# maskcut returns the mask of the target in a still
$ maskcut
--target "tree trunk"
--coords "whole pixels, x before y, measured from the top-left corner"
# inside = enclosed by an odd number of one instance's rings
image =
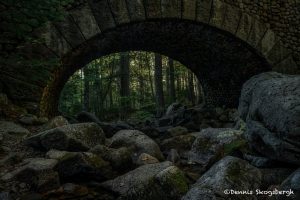
[[[202,86],[199,80],[197,79],[199,78],[196,78],[197,84],[197,90],[198,94],[197,97],[197,104],[205,103],[204,102],[204,95],[203,97],[204,94],[203,93]]]
[[[151,71],[152,70],[151,67],[149,59],[150,59],[148,55],[148,53],[146,53],[146,64],[148,68],[148,76],[150,84],[151,91],[151,95],[153,100],[155,99],[154,96],[154,89],[152,76]]]
[[[84,103],[83,104],[83,110],[89,112],[90,108],[90,92],[89,77],[90,79],[89,74],[89,70],[87,66],[83,68],[84,80],[84,88],[83,97],[84,95],[83,99]]]
[[[157,117],[161,117],[164,111],[164,96],[163,91],[162,74],[162,56],[158,54],[155,54],[155,90],[156,94],[157,112]]]
[[[193,106],[194,104],[195,106],[195,96],[194,85],[193,74],[190,70],[188,73],[188,86],[189,98]]]
[[[127,52],[122,52],[124,53],[120,53],[120,76],[121,74],[120,83],[121,87],[120,91],[121,101],[121,118],[123,118],[123,120],[126,116],[125,115],[130,109],[130,102],[129,98],[130,94],[130,88],[129,69],[129,53]]]
[[[169,87],[170,91],[169,95],[170,93],[170,99],[171,103],[175,102],[176,100],[175,84],[175,80],[174,67],[174,63],[172,59],[170,57],[169,60],[169,75],[170,79],[169,77],[170,86]]]

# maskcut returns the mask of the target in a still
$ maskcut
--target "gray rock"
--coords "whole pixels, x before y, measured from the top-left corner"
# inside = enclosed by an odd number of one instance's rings
[[[180,156],[176,150],[177,149],[171,149],[168,154],[167,159],[169,161],[175,164],[178,164],[180,161]]]
[[[163,160],[163,156],[158,145],[149,137],[143,133],[139,131],[135,130],[122,130],[118,132],[111,138],[111,144],[110,146],[114,148],[118,148],[123,146],[127,147],[131,147],[135,148],[135,151],[137,155],[137,157],[142,153],[146,153],[160,160]]]
[[[244,160],[245,159],[251,163],[251,165],[252,165],[259,168],[266,167],[270,167],[274,166],[275,163],[276,162],[268,158],[264,157],[256,156],[245,154],[244,156]]]
[[[44,124],[48,121],[47,118],[39,118],[36,116],[31,114],[28,114],[21,116],[19,120],[19,122],[25,125],[39,125]]]
[[[293,173],[286,179],[283,181],[279,188],[279,190],[282,190],[287,191],[292,190],[294,194],[293,194],[288,197],[284,195],[278,195],[276,198],[276,200],[286,200],[284,199],[299,200],[300,198],[300,168]]]
[[[78,113],[76,117],[77,120],[82,123],[87,122],[93,122],[98,124],[103,130],[106,136],[110,138],[111,137],[117,132],[121,130],[125,130],[134,129],[126,123],[125,122],[111,123],[101,122],[98,118],[98,117],[94,115],[95,114],[83,111],[79,113]]]
[[[143,165],[158,163],[159,163],[158,159],[157,159],[154,157],[148,154],[144,153],[141,153],[136,162],[136,164],[140,166]]]
[[[165,152],[166,151],[168,151],[172,149],[176,149],[180,155],[181,155],[189,151],[190,151],[191,148],[196,138],[196,136],[192,134],[185,134],[187,135],[182,135],[174,137],[169,138],[164,140],[160,143],[161,150]]]
[[[112,164],[113,169],[117,170],[118,172],[122,172],[132,168],[133,166],[132,156],[133,150],[130,149],[126,147],[122,147],[117,149],[106,147],[108,146],[101,145],[97,145],[91,149],[89,151],[101,157],[106,161],[110,162],[111,166]]]
[[[192,146],[191,150],[188,154],[189,163],[195,163],[200,165],[206,168],[210,166],[215,162],[225,156],[230,154],[234,150],[237,148],[242,148],[246,141],[242,137],[242,131],[232,129],[222,128],[213,129],[215,128],[209,128],[203,130],[197,134],[197,137]]]
[[[184,176],[182,172],[176,167],[171,165],[173,163],[167,162],[152,164],[144,165],[136,169],[114,179],[103,183],[102,186],[120,195],[119,199],[143,200],[164,199],[179,199],[187,191],[188,187]]]
[[[83,199],[81,198],[86,199],[85,197],[87,196],[89,192],[88,188],[82,185],[78,185],[71,183],[66,183],[56,190],[51,191],[46,194],[44,194],[42,199]]]
[[[60,127],[45,131],[33,136],[26,139],[24,144],[40,149],[44,149],[48,150],[52,149],[74,151],[85,151],[99,144],[104,144],[105,140],[104,134],[101,128],[97,124],[93,123],[84,123],[80,124],[73,124]]]
[[[64,126],[69,124],[68,120],[66,119],[62,116],[57,116],[53,118],[50,121],[42,127],[42,130],[46,130],[53,129],[59,127]]]
[[[294,172],[294,169],[284,168],[264,168],[259,170],[262,172],[262,188],[268,189],[267,188],[273,185],[279,185],[290,175]]]
[[[240,100],[239,109],[239,113],[242,119],[246,121],[247,125],[245,135],[251,146],[263,155],[276,160],[300,165],[300,108],[299,104],[300,100],[300,75],[285,75],[273,72],[265,73],[253,77],[244,84]]]
[[[175,136],[184,135],[188,133],[188,131],[185,127],[179,126],[175,126],[177,127],[173,127],[167,130],[167,132],[170,136],[174,137]]]
[[[54,169],[58,172],[60,179],[65,182],[83,180],[90,180],[103,181],[113,177],[113,172],[112,172],[110,164],[102,159],[102,158],[92,153],[88,152],[71,152],[63,151],[51,150],[47,153],[47,157],[53,159],[57,160],[57,164]]]
[[[166,111],[165,116],[170,116],[176,113],[176,111],[182,107],[184,107],[179,103],[171,103],[173,104],[169,105]]]
[[[3,181],[8,182],[14,180],[31,185],[32,187],[37,188],[38,191],[43,192],[51,190],[59,187],[60,182],[59,179],[57,172],[54,171],[54,169],[57,164],[57,160],[52,159],[36,158],[32,158],[34,159],[29,159],[25,160],[23,164],[21,166],[23,167],[18,168],[13,171],[6,174],[1,178]]]
[[[99,124],[101,128],[102,128],[105,133],[106,137],[110,138],[111,137],[119,131],[122,130],[131,130],[134,128],[124,122],[112,123],[101,122],[100,124]]]
[[[262,175],[260,170],[250,165],[248,162],[235,157],[227,156],[218,162],[214,165],[203,175],[197,181],[188,192],[181,200],[197,200],[224,199],[229,199],[231,198],[241,200],[251,200],[256,198],[251,195],[234,195],[232,196],[224,194],[224,190],[229,189],[239,191],[243,191],[253,190],[259,188],[261,184]]]
[[[1,159],[0,160],[0,167],[3,166],[10,166],[15,165],[21,162],[22,162],[23,156],[23,154],[22,153],[10,152],[8,155]]]
[[[26,129],[21,126],[16,124],[12,122],[6,121],[0,121],[0,135],[2,135],[2,137],[11,137],[22,138],[28,135],[30,132]]]

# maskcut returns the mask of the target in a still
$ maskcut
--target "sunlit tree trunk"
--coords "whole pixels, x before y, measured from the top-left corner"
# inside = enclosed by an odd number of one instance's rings
[[[174,63],[172,59],[170,57],[169,59],[169,63],[168,61],[169,69],[169,78],[170,76],[169,80],[170,84],[169,85],[170,91],[169,95],[170,93],[170,99],[171,103],[175,102],[176,100],[175,82],[174,66]]]
[[[146,53],[146,64],[148,68],[148,79],[150,83],[150,86],[152,99],[155,99],[153,82],[152,75],[151,70],[152,72],[152,68],[150,64],[150,60],[148,59],[150,59],[148,53]]]

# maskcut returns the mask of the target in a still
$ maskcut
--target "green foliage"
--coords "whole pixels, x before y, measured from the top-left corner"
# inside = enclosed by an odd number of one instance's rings
[[[156,116],[153,113],[152,111],[152,113],[146,110],[139,110],[135,112],[129,117],[132,119],[140,121],[145,121],[151,119],[152,119]]]
[[[74,115],[83,109],[85,84],[89,86],[88,102],[89,106],[89,111],[96,114],[101,120],[110,121],[121,119],[126,115],[126,118],[141,120],[145,120],[154,117],[156,112],[157,107],[155,102],[154,66],[154,53],[144,52],[130,52],[130,71],[129,75],[130,83],[130,95],[121,97],[120,76],[120,53],[105,56],[95,60],[88,64],[84,69],[77,72],[69,79],[64,88],[60,98],[60,111],[69,115]],[[177,100],[188,105],[192,105],[191,99],[188,96],[188,83],[187,79],[188,69],[179,62],[174,62],[175,69],[176,91]],[[163,77],[164,93],[166,101],[166,106],[172,103],[169,99],[168,85],[167,76],[168,58],[163,55]]]

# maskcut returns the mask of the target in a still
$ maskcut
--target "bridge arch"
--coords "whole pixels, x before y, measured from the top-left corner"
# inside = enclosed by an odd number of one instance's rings
[[[299,67],[294,59],[292,51],[286,48],[281,39],[269,26],[253,16],[244,12],[238,7],[220,0],[105,0],[81,0],[68,9],[68,13],[62,22],[52,23],[38,33],[45,41],[45,45],[41,47],[40,52],[51,52],[51,56],[61,59],[61,66],[51,69],[51,77],[45,81],[40,97],[40,106],[41,114],[50,116],[56,114],[59,94],[64,84],[74,72],[92,60],[110,53],[132,50],[143,50],[161,53],[180,61],[192,70],[201,79],[208,104],[236,106],[242,83],[255,74],[265,71],[272,70],[285,73],[296,73]]]

